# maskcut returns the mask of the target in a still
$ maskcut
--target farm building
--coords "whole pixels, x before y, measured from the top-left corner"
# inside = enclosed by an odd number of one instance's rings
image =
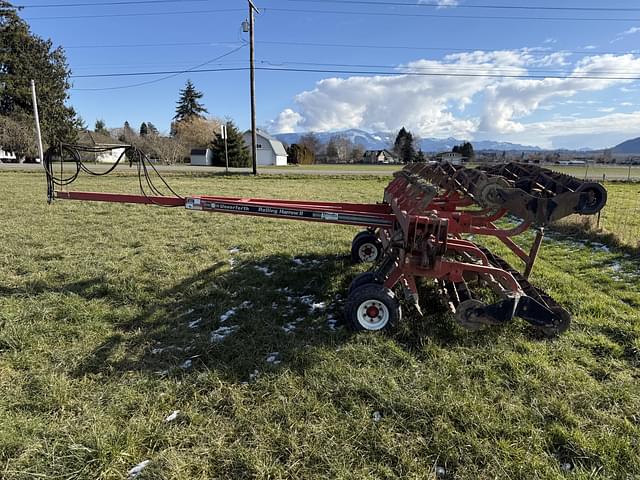
[[[210,149],[192,149],[190,153],[190,161],[191,165],[196,166],[213,166],[213,151]]]
[[[7,151],[4,151],[1,146],[0,149],[0,162],[9,163],[14,163],[18,161],[20,159],[17,159],[15,154],[11,152]]]
[[[257,165],[264,165],[287,166],[287,152],[282,142],[272,137],[263,131],[258,129],[257,134],[256,151],[257,149]],[[249,130],[243,133],[243,138],[248,147],[251,148],[252,142],[252,132]]]
[[[393,153],[388,150],[384,149],[385,150],[369,150],[364,153],[363,158],[363,163],[370,164],[387,164],[398,163],[398,159]]]
[[[467,161],[467,158],[459,153],[455,152],[443,152],[436,155],[435,159],[440,162],[448,162],[455,165],[459,165]]]
[[[97,147],[113,148],[102,152],[86,153],[92,158],[87,158],[84,160],[93,161],[100,163],[116,163],[123,154],[128,144],[126,144],[106,135],[100,133],[88,131],[84,131],[79,134],[79,144]]]

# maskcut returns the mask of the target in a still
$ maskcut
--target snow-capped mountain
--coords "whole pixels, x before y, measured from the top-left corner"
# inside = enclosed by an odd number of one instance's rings
[[[396,132],[367,132],[363,130],[355,129],[349,129],[340,131],[314,133],[321,143],[327,143],[333,135],[337,135],[348,138],[355,144],[360,144],[365,150],[379,150],[392,147],[396,136]],[[507,142],[485,141],[473,141],[474,149],[477,151],[485,150],[508,151],[540,151],[540,147],[515,144]],[[419,148],[428,153],[436,152],[449,151],[456,145],[462,144],[464,140],[462,140],[450,137],[445,139],[431,138],[424,138],[419,140]],[[306,134],[306,132],[292,133],[279,134],[273,135],[278,139],[290,145],[299,141],[300,137]]]

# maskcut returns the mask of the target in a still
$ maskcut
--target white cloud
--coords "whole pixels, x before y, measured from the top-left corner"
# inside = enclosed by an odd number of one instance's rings
[[[269,126],[270,129],[277,133],[290,133],[294,132],[299,124],[303,121],[303,116],[289,108],[287,108],[280,113],[275,121],[271,122]]]
[[[554,38],[550,37],[548,38],[546,38],[543,43],[548,44],[553,44],[557,43],[558,40]]]
[[[503,73],[511,75],[539,74],[530,68],[553,65],[566,65],[568,57],[560,52],[542,56],[533,55],[530,50],[479,51],[451,54],[440,60],[420,60],[398,67],[400,72],[452,74],[433,76],[408,75],[336,78],[328,78],[317,82],[313,89],[298,94],[295,98],[295,108],[286,108],[270,126],[275,132],[312,130],[325,131],[351,128],[390,131],[406,126],[422,137],[440,137],[483,138],[513,135],[522,136],[529,132],[531,123],[524,123],[527,117],[540,110],[550,110],[554,99],[565,98],[564,104],[595,104],[594,100],[570,100],[579,93],[600,91],[611,87],[629,84],[632,80],[592,77],[608,77],[612,71],[640,71],[640,58],[633,55],[594,55],[583,58],[569,68],[571,74],[562,78],[520,78],[461,76],[468,73],[474,75]],[[541,128],[544,123],[539,123],[538,131],[547,135],[539,141],[549,143],[549,132]]]
[[[586,45],[583,47],[581,47],[585,50],[594,50],[598,48],[596,45]]]
[[[640,27],[631,27],[629,29],[618,34],[610,43],[615,43],[622,40],[627,36],[632,35],[638,33],[640,33]]]
[[[629,102],[623,102],[619,104],[622,106],[633,106],[633,103]]]
[[[600,108],[596,111],[603,113],[610,113],[615,111],[615,108],[613,107],[602,107],[604,108]]]
[[[437,5],[439,9],[440,8],[453,7],[458,5],[459,1],[457,0],[436,0],[435,2],[432,0],[419,0],[418,4],[419,3],[433,5]]]
[[[606,148],[632,137],[636,137],[640,127],[640,111],[630,113],[614,113],[598,117],[584,118],[560,118],[543,122],[528,123],[526,136],[516,135],[504,137],[505,141],[521,142],[525,140],[545,148],[577,148],[581,147],[600,148]]]

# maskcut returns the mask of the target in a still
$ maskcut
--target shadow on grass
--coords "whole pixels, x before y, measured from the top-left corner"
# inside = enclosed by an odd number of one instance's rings
[[[255,372],[280,371],[284,368],[302,372],[314,361],[313,350],[318,347],[335,349],[352,338],[353,334],[343,323],[342,314],[345,293],[354,272],[348,257],[336,256],[326,257],[310,256],[294,259],[281,255],[274,255],[255,262],[239,262],[230,270],[223,261],[185,278],[175,286],[155,293],[152,301],[145,305],[137,305],[136,314],[115,323],[112,327],[113,333],[76,365],[74,376],[142,371],[159,376],[179,376],[205,370],[214,370],[227,381],[240,382],[249,381]],[[388,335],[405,350],[419,357],[425,342],[435,342],[445,346],[474,345],[492,342],[505,329],[493,328],[474,333],[467,332],[454,323],[446,305],[440,301],[435,288],[424,285],[422,297],[427,314],[421,318],[410,305],[403,304],[404,320]],[[85,294],[88,299],[109,292],[111,288],[87,281]],[[83,295],[81,284],[71,286],[75,294]],[[115,302],[123,301],[123,293],[116,293]],[[379,332],[365,335],[384,335]]]
[[[239,382],[249,380],[254,371],[277,370],[281,367],[304,369],[306,353],[312,347],[337,345],[350,338],[349,330],[338,326],[341,318],[343,278],[347,278],[348,259],[341,257],[301,257],[292,262],[291,256],[275,255],[253,262],[237,262],[230,270],[226,262],[217,263],[190,276],[170,288],[156,292],[149,303],[136,305],[136,314],[114,324],[111,334],[77,365],[74,374],[79,376],[130,371],[145,371],[158,376],[175,376],[203,370],[215,370],[229,381]],[[94,298],[96,292],[105,293],[109,290],[87,280],[85,292],[73,285],[69,289],[86,298]],[[123,294],[116,294],[115,303],[122,302]]]

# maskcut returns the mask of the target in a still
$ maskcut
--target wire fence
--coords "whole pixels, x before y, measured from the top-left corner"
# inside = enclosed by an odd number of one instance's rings
[[[607,236],[615,243],[633,248],[640,248],[640,182],[605,182],[608,193],[607,204],[598,215],[588,216],[582,216],[576,215],[568,217],[559,223],[560,227],[569,228],[588,235]]]

